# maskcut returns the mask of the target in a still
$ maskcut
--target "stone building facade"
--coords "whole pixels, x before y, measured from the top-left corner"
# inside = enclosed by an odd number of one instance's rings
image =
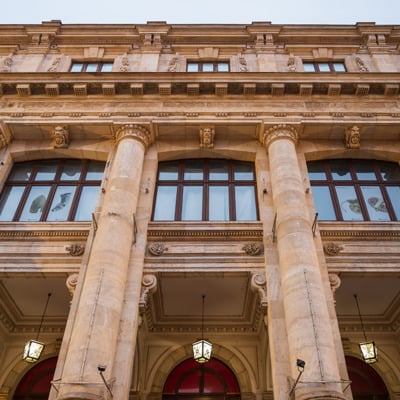
[[[67,25],[55,20],[36,25],[0,25],[0,362],[0,399],[136,399],[145,400],[226,399],[400,399],[400,27],[364,23],[352,25],[275,25],[265,21],[243,25],[173,25],[158,20],[140,25]],[[192,360],[192,343],[204,335],[213,345],[212,360],[200,365]],[[47,345],[37,363],[22,361],[24,343],[35,338]],[[373,339],[380,359],[371,365],[362,361],[358,343]]]

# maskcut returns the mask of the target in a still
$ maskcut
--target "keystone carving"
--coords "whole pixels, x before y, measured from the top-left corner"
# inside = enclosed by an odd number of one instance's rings
[[[244,244],[243,249],[247,255],[254,256],[258,255],[262,253],[262,246],[258,243],[253,242],[253,243]]]
[[[72,256],[82,256],[85,250],[85,246],[78,244],[73,244],[67,247],[66,246],[66,250],[70,252],[68,253]]]
[[[162,256],[167,249],[165,243],[157,242],[153,242],[155,243],[150,243],[148,246],[148,250],[151,255],[156,256]]]
[[[348,149],[359,149],[360,147],[360,131],[358,127],[359,126],[354,126],[347,128],[347,129],[345,133],[345,147]]]
[[[157,288],[157,279],[155,275],[151,274],[147,274],[143,276],[142,283],[141,294],[139,302],[139,308],[140,314],[144,313],[147,307],[149,299],[149,295],[155,292]]]
[[[53,136],[54,142],[53,144],[54,148],[68,148],[70,140],[70,137],[68,129],[64,126],[55,126]]]
[[[203,127],[205,128],[200,128],[199,137],[200,135],[200,148],[212,148],[214,147],[214,143],[215,129],[212,127]]]
[[[267,303],[266,284],[266,280],[264,274],[260,273],[253,273],[251,276],[251,289],[254,291],[258,292],[259,297],[260,299],[260,303],[259,303],[261,308],[264,313],[266,312],[268,301]]]
[[[332,242],[331,242],[324,244],[323,248],[325,253],[326,254],[330,256],[334,256],[338,255],[341,250],[343,250],[343,247]]]

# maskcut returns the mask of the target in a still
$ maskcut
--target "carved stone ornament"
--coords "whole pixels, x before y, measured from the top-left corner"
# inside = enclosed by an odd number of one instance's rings
[[[348,149],[359,149],[360,147],[360,131],[358,127],[359,126],[354,126],[347,128],[345,134],[345,147]]]
[[[212,148],[214,147],[214,143],[215,129],[212,127],[202,127],[204,128],[200,128],[199,134],[200,138],[200,148]]]
[[[360,72],[369,72],[369,70],[367,66],[366,66],[364,62],[360,57],[356,57],[355,61],[356,61],[357,66]]]
[[[168,72],[176,72],[177,70],[177,65],[178,59],[177,57],[173,57],[169,62],[168,67]]]
[[[139,310],[142,315],[145,311],[148,304],[149,296],[150,294],[155,292],[157,288],[157,279],[155,275],[151,274],[145,274],[142,279],[142,283],[141,294],[139,302]]]
[[[323,248],[325,253],[326,254],[330,256],[334,256],[338,255],[341,250],[343,250],[343,247],[332,242],[331,242],[324,244]]]
[[[162,256],[167,249],[165,243],[157,242],[153,242],[155,243],[150,243],[148,246],[148,250],[151,255],[156,256]]]
[[[9,55],[4,58],[0,66],[0,72],[11,72],[12,60],[12,53],[9,54]]]
[[[53,61],[51,65],[47,70],[47,72],[57,72],[57,70],[61,62],[62,58],[63,57],[56,57]]]
[[[296,67],[295,58],[292,53],[291,53],[288,59],[287,66],[287,70],[290,72],[296,72]]]
[[[76,273],[69,275],[66,281],[66,286],[70,295],[72,300],[78,281],[78,274]]]
[[[70,140],[70,137],[68,129],[64,126],[56,126],[53,133],[54,145],[53,143],[54,148],[68,148]]]
[[[251,289],[254,291],[258,292],[258,294],[260,298],[260,306],[264,313],[265,312],[267,307],[268,301],[267,303],[266,284],[266,280],[264,274],[260,273],[253,273],[251,276]]]
[[[149,130],[145,127],[140,125],[132,124],[127,124],[119,127],[115,134],[115,138],[116,142],[129,138],[137,140],[143,144],[146,149],[151,143],[151,136]]]
[[[128,72],[130,68],[129,58],[128,57],[127,53],[125,53],[122,57],[121,61],[120,72]]]
[[[249,70],[246,58],[244,56],[240,56],[239,59],[239,71],[242,72],[248,72]]]
[[[263,143],[266,148],[268,148],[270,144],[276,140],[283,139],[288,139],[296,143],[298,139],[298,133],[296,129],[292,126],[283,124],[275,125],[275,126],[271,127],[264,132],[263,139]]]
[[[261,245],[258,243],[253,242],[253,243],[244,244],[243,249],[247,255],[254,256],[261,254],[262,254],[262,245]]]
[[[67,247],[66,246],[66,250],[70,252],[68,253],[72,256],[82,256],[85,250],[85,246],[83,245],[77,244],[73,244]]]
[[[329,280],[331,288],[332,294],[334,301],[335,305],[336,303],[335,294],[336,290],[340,287],[341,283],[341,280],[338,274],[334,273],[329,273]]]

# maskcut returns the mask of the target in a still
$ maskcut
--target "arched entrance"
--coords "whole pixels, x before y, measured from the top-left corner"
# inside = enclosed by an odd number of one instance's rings
[[[200,364],[192,359],[187,359],[174,368],[166,380],[163,391],[163,400],[184,400],[189,398],[217,400],[221,399],[240,400],[240,390],[238,382],[235,376],[228,366],[217,359],[213,358],[208,362],[204,364]]]
[[[389,395],[385,384],[379,375],[371,366],[360,360],[354,357],[346,356],[346,363],[350,380],[352,381],[351,388],[354,400],[389,400]]]
[[[57,361],[57,357],[53,357],[38,363],[26,373],[19,383],[12,400],[47,400],[50,392],[51,385],[51,381],[53,378]]]

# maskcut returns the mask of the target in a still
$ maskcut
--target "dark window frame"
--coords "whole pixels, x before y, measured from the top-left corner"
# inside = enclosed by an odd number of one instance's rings
[[[12,179],[12,175],[14,168],[11,170],[0,195],[0,202],[4,194],[9,188],[18,187],[23,187],[23,193],[16,208],[12,218],[8,222],[19,222],[23,223],[36,222],[73,222],[80,202],[83,188],[88,187],[96,187],[100,188],[102,180],[87,179],[87,174],[90,163],[97,163],[98,161],[92,160],[70,159],[51,159],[47,160],[38,160],[23,162],[15,164],[17,166],[32,164],[29,177],[27,180]],[[75,190],[68,215],[65,221],[47,221],[49,214],[50,207],[51,207],[58,187],[66,187],[71,186]],[[32,189],[39,187],[50,187],[49,192],[39,221],[32,221],[20,220],[23,211]],[[77,162],[81,162],[81,171],[78,179],[72,180],[63,180],[62,175],[65,165],[69,162]],[[44,180],[35,180],[40,167],[45,165],[57,163],[54,179]],[[0,222],[6,222],[9,220],[5,220]]]
[[[314,69],[314,71],[306,71],[305,69],[305,72],[312,73],[343,73],[347,72],[347,69],[344,62],[342,61],[303,61],[303,66],[308,65],[313,65]],[[323,64],[327,64],[329,67],[329,71],[321,71],[320,69],[320,65]],[[335,69],[335,64],[339,64],[344,67],[344,71],[340,71]]]
[[[230,72],[230,65],[229,61],[189,61],[187,62],[186,71],[196,73],[200,72],[218,73],[225,72]],[[204,67],[207,64],[212,64],[213,66],[213,71],[203,71]],[[197,71],[189,71],[189,65],[194,65],[192,64],[197,64],[199,68],[198,69]],[[228,69],[227,71],[219,71],[218,68],[221,65],[227,65]]]
[[[75,73],[84,73],[107,72],[111,72],[109,71],[103,71],[102,69],[106,66],[107,66],[111,65],[111,69],[113,65],[113,61],[107,62],[109,61],[89,62],[85,62],[73,61],[70,68],[70,72]],[[97,64],[96,71],[87,71],[87,70],[90,65],[94,65]],[[74,67],[74,66],[82,64],[81,70],[79,71],[73,71]]]
[[[400,168],[394,163],[376,160],[354,159],[330,159],[326,160],[307,162],[308,167],[312,164],[322,166],[327,179],[315,179],[309,178],[311,188],[316,187],[328,187],[331,201],[336,217],[335,221],[330,219],[324,221],[334,221],[353,222],[359,220],[348,220],[344,219],[340,203],[335,187],[353,187],[361,210],[362,219],[358,222],[385,222],[385,220],[378,220],[370,218],[364,194],[362,192],[362,187],[379,187],[389,218],[387,222],[400,221],[400,217],[396,216],[396,212],[386,188],[400,186],[400,179],[387,181],[382,178],[382,165],[392,164],[393,168],[397,167],[400,174]],[[347,180],[335,179],[333,177],[330,162],[344,162],[350,173],[351,179]],[[373,172],[375,175],[375,179],[358,179],[356,169],[356,162],[361,163],[369,163],[372,167]],[[314,197],[314,202],[317,200]]]
[[[256,219],[253,221],[259,221],[259,216],[257,192],[257,186],[254,163],[234,160],[216,159],[184,159],[172,161],[160,162],[157,174],[156,189],[153,206],[152,220],[157,222],[166,221],[170,222],[175,221],[183,221],[190,222],[186,220],[182,220],[183,198],[183,189],[186,187],[202,187],[202,217],[199,221],[209,221],[209,191],[210,187],[219,186],[228,187],[229,207],[229,219],[225,220],[211,220],[211,222],[222,222],[237,221],[236,208],[236,201],[235,188],[243,186],[251,186],[254,190],[255,207]],[[171,187],[177,187],[175,214],[173,220],[154,220],[157,201],[157,189],[164,186]],[[224,180],[210,179],[209,173],[210,171],[210,161],[226,161],[228,164],[228,179]],[[203,161],[203,178],[195,180],[184,180],[185,166],[197,161]],[[173,163],[178,163],[178,178],[173,180],[160,180],[160,165],[165,165]],[[252,167],[253,179],[234,179],[234,167],[243,164]]]

